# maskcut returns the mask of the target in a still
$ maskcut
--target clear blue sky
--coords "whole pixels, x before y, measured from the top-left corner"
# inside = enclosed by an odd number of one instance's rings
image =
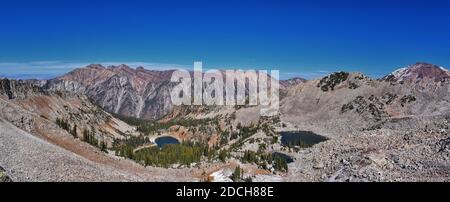
[[[372,76],[384,75],[396,68],[420,61],[430,62],[450,68],[450,3],[446,1],[347,1],[235,1],[139,1],[135,0],[121,1],[116,0],[102,1],[98,0],[30,1],[17,0],[6,2],[2,1],[0,8],[0,74],[6,74],[6,66],[22,65],[44,61],[59,62],[65,64],[78,64],[96,62],[142,62],[168,64],[192,65],[194,60],[202,60],[207,67],[238,68],[280,69],[282,77],[300,76],[311,77],[336,70],[359,71]]]

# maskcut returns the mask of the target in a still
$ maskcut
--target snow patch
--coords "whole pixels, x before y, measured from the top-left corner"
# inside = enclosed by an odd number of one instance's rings
[[[405,68],[400,68],[396,70],[391,73],[394,77],[398,78],[405,74],[408,69],[407,67],[403,67]]]
[[[215,182],[232,182],[232,181],[228,176],[232,175],[231,174],[231,172],[228,172],[222,169],[222,170],[217,171],[209,175],[213,178],[212,181]]]

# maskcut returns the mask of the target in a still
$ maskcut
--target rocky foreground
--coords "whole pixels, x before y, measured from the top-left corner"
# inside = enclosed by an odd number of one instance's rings
[[[358,135],[346,135],[320,143],[311,148],[292,155],[296,158],[295,162],[289,165],[290,171],[286,179],[290,181],[379,181],[450,181],[450,115],[436,117],[423,117],[400,122],[411,124],[410,129],[398,130],[398,125],[393,127],[366,132],[362,132]]]
[[[91,180],[106,181],[140,180],[137,176],[129,173],[121,172],[106,166],[94,163],[74,154],[31,135],[0,119],[0,125],[1,129],[0,134],[0,165],[7,168],[6,173],[11,177],[13,181],[87,181]]]

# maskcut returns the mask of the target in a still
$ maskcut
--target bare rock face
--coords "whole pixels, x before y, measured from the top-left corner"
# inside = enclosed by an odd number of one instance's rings
[[[88,97],[107,111],[126,116],[149,119],[153,119],[158,118],[168,113],[172,108],[170,100],[170,92],[171,86],[169,82],[172,71],[158,71],[146,70],[141,67],[134,69],[124,65],[105,67],[101,65],[90,65],[85,68],[77,69],[61,77],[55,79],[49,80],[45,86],[46,89],[55,90],[77,92],[86,94]]]
[[[36,93],[43,94],[45,93],[43,89],[42,88],[31,83],[26,81],[18,80],[1,79],[0,82],[0,94],[4,95],[8,97],[8,99],[13,99],[19,97],[19,98],[23,98],[30,94]]]

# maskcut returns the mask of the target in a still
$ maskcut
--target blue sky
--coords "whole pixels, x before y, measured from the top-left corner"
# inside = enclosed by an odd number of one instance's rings
[[[116,0],[104,1],[97,0],[59,1],[30,1],[19,0],[0,3],[0,75],[15,77],[35,76],[40,78],[56,76],[80,65],[92,63],[117,63],[146,64],[148,68],[191,67],[194,61],[202,60],[206,68],[236,68],[279,69],[281,78],[299,76],[310,78],[316,78],[333,71],[341,70],[362,72],[370,76],[376,77],[386,74],[394,69],[420,61],[432,63],[450,68],[450,3],[446,1],[352,1],[348,0],[334,1],[239,1],[235,0],[223,1],[140,1],[136,0],[120,1]]]

